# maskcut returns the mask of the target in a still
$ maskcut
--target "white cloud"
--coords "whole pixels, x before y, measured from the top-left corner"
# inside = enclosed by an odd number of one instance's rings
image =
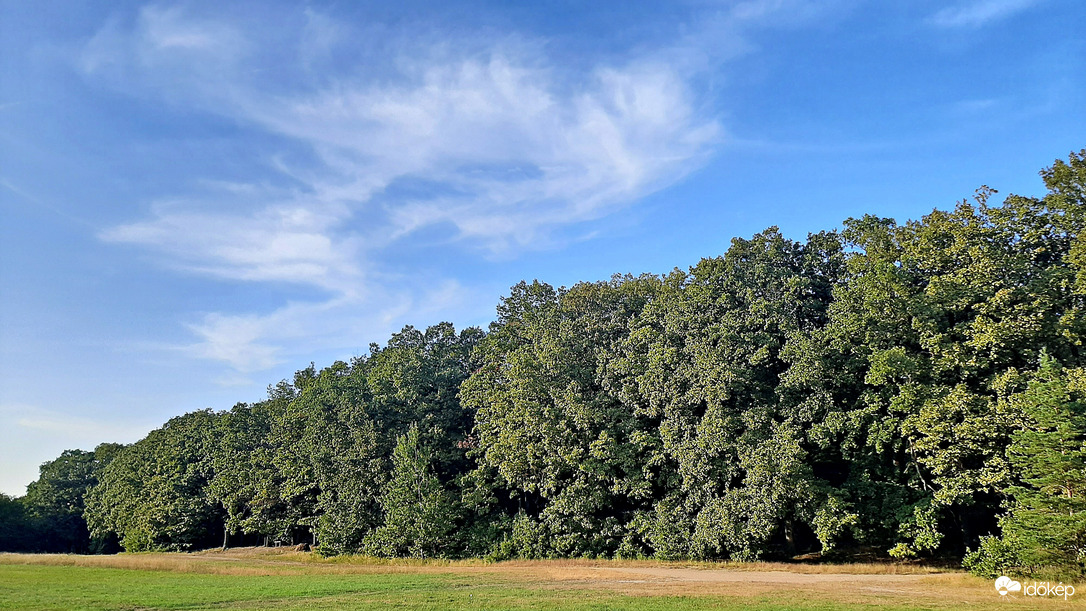
[[[1043,0],[973,0],[950,7],[946,7],[937,12],[930,18],[930,22],[936,26],[949,28],[960,27],[979,27],[1000,19],[1006,18],[1039,4]]]
[[[495,51],[485,58],[471,58],[417,68],[400,85],[377,85],[361,80],[344,80],[336,86],[286,99],[269,100],[247,91],[243,96],[243,115],[276,132],[309,144],[340,180],[316,182],[312,187],[326,197],[365,202],[396,181],[423,180],[445,194],[422,199],[404,199],[384,203],[397,236],[434,223],[452,223],[463,236],[495,250],[528,247],[551,229],[600,217],[676,180],[702,163],[719,132],[715,121],[698,116],[681,78],[666,66],[645,64],[614,68],[601,67],[572,84],[562,82],[553,70]]]
[[[349,217],[349,211],[341,204],[328,204],[316,201],[290,202],[265,206],[252,213],[206,210],[190,200],[158,203],[152,210],[152,219],[114,227],[101,232],[100,237],[109,242],[137,244],[168,254],[173,265],[189,270],[231,280],[282,282],[313,285],[340,293],[351,293],[359,284],[363,274],[358,261],[360,245],[354,236],[337,234],[334,230]]]
[[[195,18],[180,10],[149,7],[129,29],[112,21],[86,46],[80,64],[88,76],[140,95],[215,114],[292,142],[312,158],[303,165],[295,153],[277,167],[301,186],[290,192],[264,189],[237,179],[229,183],[195,180],[212,193],[153,204],[148,218],[102,230],[104,241],[137,245],[159,253],[175,269],[231,280],[304,284],[328,291],[327,301],[288,303],[265,315],[211,312],[190,327],[199,342],[184,349],[191,354],[228,363],[241,373],[263,370],[281,362],[287,342],[316,342],[359,329],[374,334],[408,310],[417,316],[425,303],[449,305],[461,301],[459,285],[439,282],[435,291],[413,279],[384,277],[373,270],[385,249],[399,241],[427,239],[426,228],[450,227],[444,240],[507,256],[564,242],[566,228],[603,218],[684,177],[705,163],[721,133],[717,120],[701,112],[684,66],[639,58],[623,65],[601,64],[571,73],[527,45],[504,42],[472,44],[459,53],[445,41],[399,46],[394,58],[362,57],[312,80],[290,76],[334,55],[336,46],[352,38],[346,27],[310,10],[297,35],[296,66],[264,65],[274,53],[258,35],[224,23]],[[275,68],[275,83],[253,76]]]
[[[155,6],[150,6],[143,9],[140,16],[144,43],[156,50],[173,49],[218,53],[240,46],[241,38],[234,30],[214,21],[196,21],[182,14],[179,8],[163,8]]]
[[[195,89],[219,89],[236,74],[252,49],[242,30],[222,21],[195,18],[180,9],[149,5],[140,10],[132,27],[127,27],[117,17],[111,20],[85,45],[76,63],[85,73],[111,81],[122,89],[151,87],[174,94],[179,91]]]
[[[366,202],[398,180],[425,179],[451,194],[422,201],[386,202],[392,222],[411,221],[395,228],[401,235],[431,222],[453,222],[465,236],[496,249],[525,246],[549,229],[600,217],[684,176],[704,161],[720,133],[715,119],[701,115],[682,75],[666,64],[637,61],[624,66],[601,65],[583,74],[565,74],[542,58],[508,45],[460,57],[425,46],[403,51],[394,63],[399,70],[394,78],[377,79],[357,66],[345,67],[316,89],[301,83],[290,93],[275,93],[247,76],[261,68],[258,63],[233,66],[253,44],[225,25],[187,19],[179,10],[145,9],[132,32],[126,35],[111,24],[87,47],[85,66],[101,63],[100,48],[114,49],[110,63],[122,63],[125,52],[133,56],[123,72],[142,84],[156,86],[175,103],[194,106],[294,139],[317,154],[325,167],[312,175],[292,169],[322,201]],[[304,50],[332,45],[343,36],[328,18],[310,12],[304,38],[321,41],[300,46]],[[169,83],[185,83],[183,91]],[[175,47],[182,52],[162,53]]]
[[[267,314],[236,314],[210,313],[189,327],[199,341],[181,349],[194,357],[227,363],[238,373],[251,373],[268,369],[283,362],[285,357],[293,354],[287,346],[350,346],[356,349],[364,348],[371,340],[387,336],[395,330],[399,321],[408,313],[425,318],[429,314],[447,314],[463,307],[471,298],[458,282],[448,280],[413,286],[406,283],[384,283],[376,294],[364,297],[356,295],[341,296],[322,302],[302,302],[290,303]],[[224,385],[241,384],[237,376],[226,376],[219,381]]]

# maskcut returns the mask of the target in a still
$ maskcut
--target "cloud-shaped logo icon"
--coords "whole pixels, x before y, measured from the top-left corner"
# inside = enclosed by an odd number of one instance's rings
[[[1009,592],[1016,592],[1021,591],[1022,587],[1020,582],[1013,580],[1006,576],[1002,576],[995,580],[995,587],[1001,596],[1005,596]]]

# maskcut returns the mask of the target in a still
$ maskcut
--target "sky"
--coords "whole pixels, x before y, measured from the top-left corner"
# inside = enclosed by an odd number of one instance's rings
[[[1044,195],[1038,171],[1086,145],[1086,8],[1077,0],[837,0],[694,1],[673,3],[492,2],[31,2],[0,0],[0,492],[20,496],[44,463],[68,449],[137,440],[176,414],[261,400],[269,386],[313,362],[319,367],[360,355],[407,324],[422,328],[442,321],[486,327],[510,285],[535,278],[556,286],[606,279],[615,273],[664,273],[725,252],[731,240],[775,226],[795,240],[867,213],[905,221],[968,198],[983,184],[1005,194]]]

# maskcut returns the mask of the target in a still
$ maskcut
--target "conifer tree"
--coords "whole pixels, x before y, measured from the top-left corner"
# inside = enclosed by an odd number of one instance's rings
[[[454,536],[458,519],[458,505],[432,470],[430,451],[420,440],[418,425],[412,425],[406,434],[400,436],[393,453],[393,469],[391,479],[385,488],[381,501],[385,514],[385,524],[370,532],[363,544],[364,550],[376,556],[447,557],[456,554],[457,543]]]
[[[1018,550],[1019,561],[1026,567],[1060,567],[1081,572],[1086,555],[1086,402],[1073,400],[1073,383],[1069,382],[1066,372],[1051,358],[1046,357],[1038,376],[1023,398],[1023,409],[1030,424],[1025,429],[1014,434],[1008,455],[1023,484],[1008,490],[1015,498],[1014,507],[1002,524],[1004,538]]]
[[[1005,573],[1047,575],[1072,578],[1081,576],[1086,568],[1086,405],[1082,392],[1086,387],[1086,371],[1079,369],[1066,370],[1054,359],[1044,354],[1038,372],[1026,391],[1010,398],[1011,410],[1019,410],[1024,424],[1021,430],[1014,433],[1007,454],[1012,470],[1021,482],[1006,491],[1013,497],[1009,511],[1000,521],[1003,537],[985,539],[980,549],[966,557],[965,565],[975,572],[990,575]]]

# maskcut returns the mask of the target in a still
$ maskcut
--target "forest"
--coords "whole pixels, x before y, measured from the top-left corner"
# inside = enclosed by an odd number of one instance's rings
[[[1048,191],[1042,198],[1009,195],[998,205],[988,205],[996,191],[983,186],[973,199],[904,223],[869,215],[795,242],[772,227],[747,239],[735,237],[724,254],[663,275],[624,275],[558,289],[539,281],[518,283],[501,300],[490,328],[408,327],[351,361],[306,368],[268,388],[267,398],[221,411],[203,410],[177,416],[132,445],[104,443],[92,451],[69,450],[45,464],[22,498],[0,495],[0,551],[100,553],[306,543],[320,553],[423,558],[637,558],[712,560],[889,558],[960,562],[977,574],[1084,576],[1086,567],[1086,148],[1040,172]]]

